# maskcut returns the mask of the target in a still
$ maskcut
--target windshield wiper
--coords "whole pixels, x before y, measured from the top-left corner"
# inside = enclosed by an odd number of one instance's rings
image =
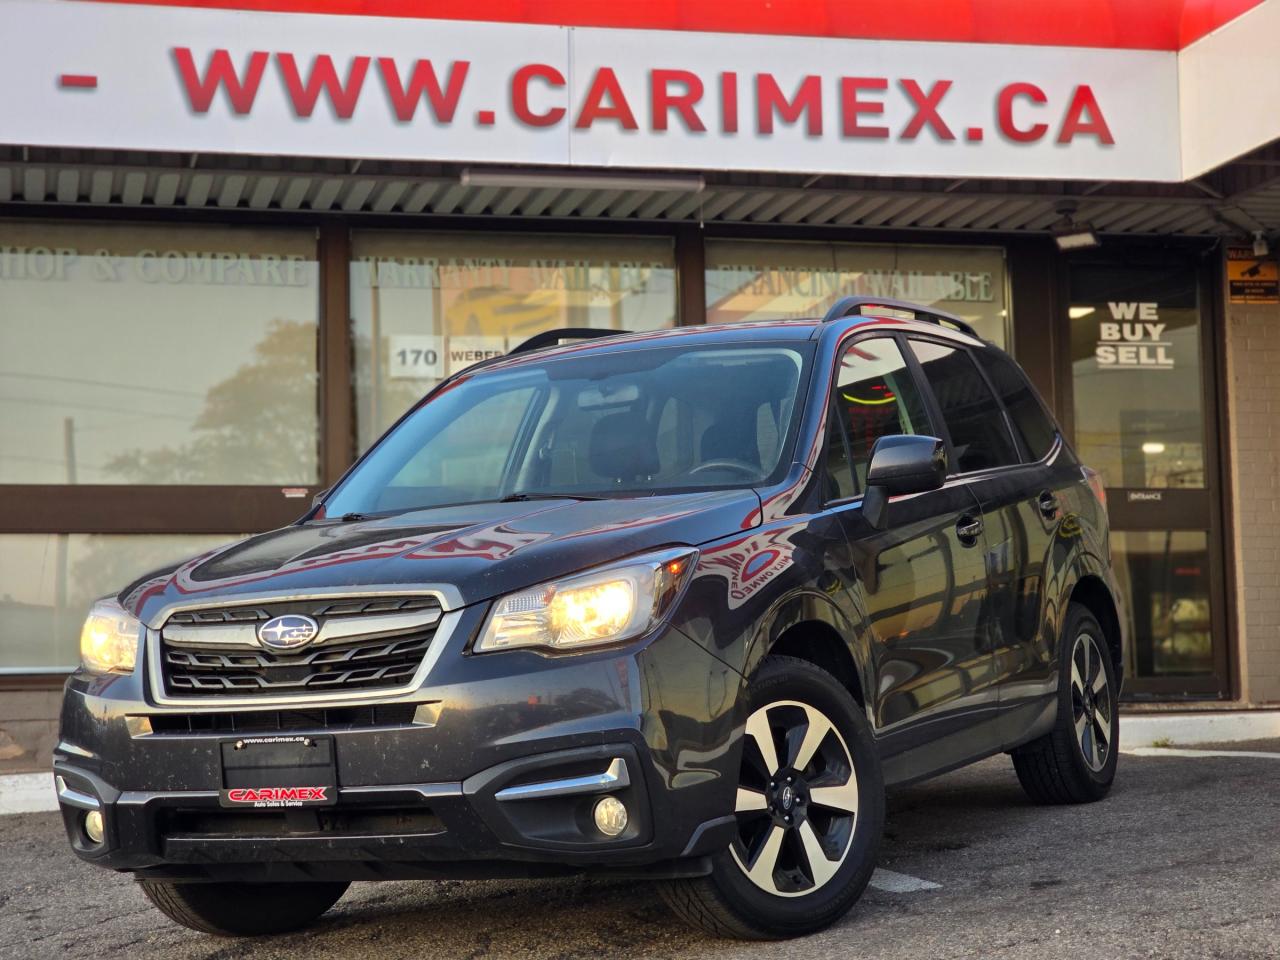
[[[544,500],[566,499],[578,501],[596,501],[606,499],[605,497],[566,493],[540,492],[516,492],[500,498],[497,502],[504,503],[525,502],[529,501]]]
[[[374,519],[373,517],[367,514],[356,512],[348,512],[339,517],[340,522],[356,522]]]

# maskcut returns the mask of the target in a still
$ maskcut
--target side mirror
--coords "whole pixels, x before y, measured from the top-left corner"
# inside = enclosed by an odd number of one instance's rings
[[[926,492],[940,488],[945,481],[947,473],[947,458],[943,441],[936,437],[909,435],[893,435],[879,438],[874,445],[869,465],[862,510],[869,523],[878,530],[886,527],[888,498],[892,496]]]

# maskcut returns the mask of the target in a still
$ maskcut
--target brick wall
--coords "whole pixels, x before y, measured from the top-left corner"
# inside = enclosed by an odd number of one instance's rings
[[[1230,456],[1234,506],[1234,549],[1237,574],[1237,602],[1243,699],[1256,703],[1280,702],[1280,306],[1228,305],[1226,342],[1228,415],[1230,426]]]

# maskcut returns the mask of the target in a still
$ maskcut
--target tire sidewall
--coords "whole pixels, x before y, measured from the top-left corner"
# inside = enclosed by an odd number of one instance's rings
[[[840,918],[861,894],[874,870],[884,825],[884,790],[878,754],[868,721],[847,691],[831,675],[807,662],[785,657],[771,657],[764,662],[748,688],[743,718],[774,701],[789,700],[806,703],[823,712],[833,722],[849,749],[859,789],[859,805],[849,851],[835,876],[816,892],[796,897],[781,897],[767,893],[747,878],[728,849],[715,856],[711,879],[734,912],[745,922],[773,935],[812,931]]]
[[[1105,634],[1095,617],[1084,607],[1072,603],[1063,629],[1060,654],[1059,713],[1059,730],[1070,739],[1072,763],[1082,782],[1089,785],[1099,796],[1108,789],[1115,778],[1118,762],[1118,746],[1119,716],[1115,668]],[[1082,749],[1075,735],[1071,680],[1072,657],[1078,638],[1084,633],[1089,633],[1101,654],[1102,665],[1106,673],[1111,710],[1109,747],[1107,758],[1100,771],[1094,771],[1085,760]]]
[[[282,882],[257,883],[178,881],[141,879],[141,886],[148,899],[170,919],[191,929],[220,936],[244,937],[263,936],[286,933],[308,926],[337,902],[349,887],[348,881]]]

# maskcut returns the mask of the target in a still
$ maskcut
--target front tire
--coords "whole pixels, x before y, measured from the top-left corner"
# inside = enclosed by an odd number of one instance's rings
[[[829,674],[807,661],[777,656],[766,659],[748,687],[748,717],[735,808],[739,834],[730,847],[715,856],[710,876],[666,882],[661,888],[665,901],[682,919],[713,935],[757,940],[778,939],[814,933],[841,918],[860,897],[873,872],[884,823],[884,792],[878,756],[868,721],[848,691]]]
[[[182,882],[141,879],[140,884],[145,895],[162,912],[173,921],[194,930],[215,935],[233,937],[259,936],[289,932],[309,925],[336,903],[350,885],[346,882],[302,882],[294,884],[278,883]]]
[[[1112,787],[1117,767],[1118,726],[1115,669],[1101,625],[1085,607],[1074,603],[1069,606],[1060,646],[1060,670],[1057,717],[1054,728],[1046,735],[1012,751],[1015,770],[1024,790],[1033,801],[1043,804],[1089,803],[1103,799]]]

